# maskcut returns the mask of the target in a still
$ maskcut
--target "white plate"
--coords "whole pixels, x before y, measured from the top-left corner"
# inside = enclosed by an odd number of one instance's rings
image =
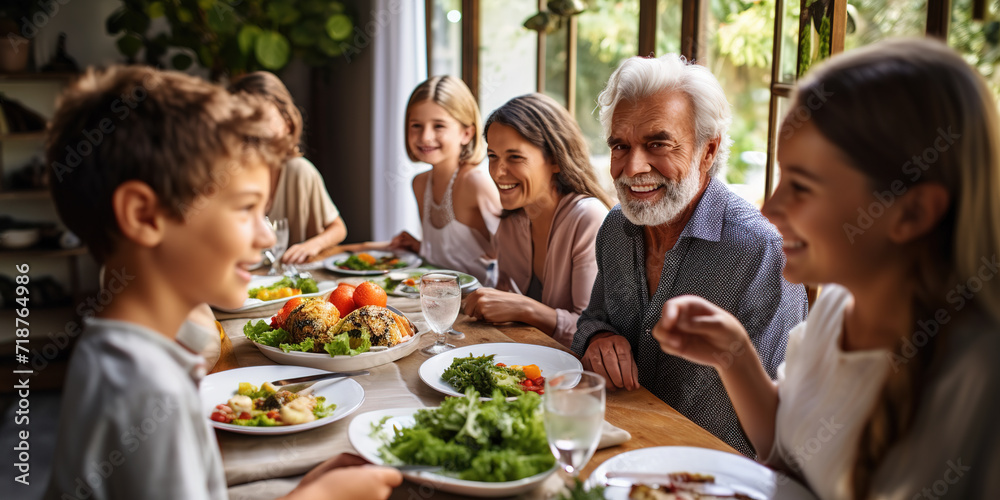
[[[587,482],[589,486],[605,485],[608,471],[623,472],[665,473],[683,472],[710,474],[714,476],[717,484],[727,486],[738,492],[760,500],[807,500],[816,498],[807,489],[793,480],[743,456],[705,448],[672,446],[638,449],[623,453],[608,459],[594,470]],[[605,491],[605,499],[610,500],[627,500],[629,493],[629,487],[609,486]]]
[[[237,391],[240,382],[248,382],[258,387],[264,382],[272,381],[288,378],[322,374],[324,370],[294,366],[276,366],[272,365],[238,368],[207,375],[200,384],[199,393],[202,404],[204,418],[209,419],[218,404],[226,403]],[[215,428],[243,434],[276,435],[295,433],[323,426],[343,418],[357,410],[363,402],[365,397],[363,387],[354,380],[346,378],[316,384],[313,395],[326,397],[326,404],[332,403],[338,405],[332,415],[303,424],[273,427],[251,427],[210,421]]]
[[[481,287],[480,283],[476,277],[459,271],[421,267],[413,269],[390,271],[385,278],[378,280],[379,285],[386,289],[389,295],[413,298],[419,298],[419,289],[398,283],[390,289],[385,287],[389,281],[399,281],[410,278],[417,280],[425,274],[433,273],[447,274],[457,276],[463,295],[467,294]]]
[[[349,252],[343,252],[324,259],[323,266],[328,270],[343,274],[359,276],[374,276],[383,275],[395,271],[415,268],[421,266],[422,260],[418,255],[411,252],[400,250],[390,251],[370,250],[356,253],[366,253],[378,259],[387,256],[394,255],[407,265],[394,269],[382,271],[376,270],[362,271],[340,268],[337,264],[345,260],[353,254]]]
[[[334,281],[317,281],[318,292],[307,294],[303,294],[277,299],[267,301],[251,298],[247,298],[241,307],[233,309],[216,308],[217,310],[228,313],[235,313],[278,304],[282,304],[295,297],[303,298],[320,296],[325,294],[336,288],[338,283]],[[272,285],[283,278],[283,276],[253,276],[248,286],[248,290],[256,287]]]
[[[500,497],[520,494],[536,488],[556,470],[556,466],[542,473],[515,481],[501,482],[485,482],[464,480],[427,471],[411,472],[401,472],[404,477],[415,482],[428,485],[435,489],[466,496],[483,497]],[[379,448],[384,444],[382,440],[372,436],[375,427],[382,429],[383,435],[393,436],[393,427],[412,427],[415,422],[413,416],[419,408],[379,410],[363,413],[355,417],[351,422],[348,429],[348,435],[351,443],[361,456],[375,464],[380,464],[384,462],[379,455]],[[380,426],[379,422],[385,417],[390,417]]]
[[[345,355],[331,356],[325,352],[319,353],[310,353],[295,351],[285,353],[279,348],[268,346],[253,342],[263,355],[276,363],[308,367],[330,371],[354,371],[370,368],[395,361],[410,354],[417,349],[419,342],[419,336],[424,332],[416,331],[412,338],[407,341],[387,349],[359,354],[354,356]],[[251,319],[253,323],[262,320],[269,324],[271,317]],[[396,313],[405,316],[399,310],[389,307]]]
[[[449,396],[465,396],[443,380],[442,373],[451,366],[453,359],[460,357],[487,355],[494,354],[494,363],[503,363],[509,365],[524,365],[535,364],[541,369],[543,377],[549,377],[560,371],[575,369],[582,370],[582,365],[576,357],[564,351],[539,345],[515,343],[493,343],[468,346],[454,349],[432,357],[425,361],[419,369],[419,376],[430,387]]]

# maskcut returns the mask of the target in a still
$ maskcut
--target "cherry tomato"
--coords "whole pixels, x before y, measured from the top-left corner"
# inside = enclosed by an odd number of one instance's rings
[[[238,418],[241,420],[246,420],[251,418],[251,416],[249,412],[242,412],[239,416]]]
[[[230,417],[220,412],[213,412],[211,416],[211,420],[216,421],[222,423],[230,423]]]
[[[545,381],[544,377],[538,377],[531,380],[533,381],[533,382],[536,386],[543,387]]]
[[[496,363],[496,366],[501,367],[505,367],[507,366],[503,363]]]
[[[529,388],[534,387],[534,385],[535,385],[531,379],[527,379],[523,381],[522,380],[522,385]]]
[[[272,419],[276,419],[280,416],[278,410],[270,410],[266,415],[267,417]]]

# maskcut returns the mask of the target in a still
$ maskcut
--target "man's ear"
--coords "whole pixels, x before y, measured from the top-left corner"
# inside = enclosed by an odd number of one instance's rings
[[[721,141],[721,137],[715,137],[707,142],[703,154],[700,165],[702,173],[707,173],[711,168],[717,155]]]
[[[912,187],[905,193],[897,199],[896,215],[891,219],[888,236],[890,240],[898,244],[907,243],[923,236],[930,232],[935,228],[947,211],[950,205],[950,194],[944,186],[935,182],[923,182]]]
[[[166,223],[166,215],[161,208],[158,197],[149,185],[143,182],[135,180],[131,180],[123,183],[115,190],[112,196],[113,209],[118,226],[124,237],[142,246],[153,247],[159,244],[163,240]]]

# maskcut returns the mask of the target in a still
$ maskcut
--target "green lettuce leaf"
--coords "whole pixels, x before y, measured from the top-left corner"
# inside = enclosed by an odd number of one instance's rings
[[[248,339],[257,343],[277,348],[280,344],[289,340],[289,335],[284,329],[274,329],[263,320],[259,320],[256,324],[249,322],[243,327],[243,332]]]
[[[297,344],[282,343],[278,346],[285,352],[295,351],[304,352],[313,352],[315,345],[314,339],[308,338]]]
[[[524,393],[515,400],[507,401],[500,390],[494,392],[492,401],[479,401],[479,393],[470,387],[464,398],[446,398],[441,408],[420,410],[414,415],[415,423],[411,428],[395,429],[394,436],[380,448],[380,455],[389,463],[440,465],[447,472],[459,478],[468,480],[497,482],[517,480],[543,472],[553,467],[555,460],[548,448],[541,408],[541,399],[535,392]]]
[[[370,334],[365,330],[361,330],[361,337],[353,339],[350,337],[349,332],[345,332],[332,337],[330,342],[324,344],[324,350],[332,356],[343,355],[354,356],[369,351],[371,347]],[[351,347],[354,343],[354,348]]]
[[[319,291],[318,286],[315,280],[311,278],[300,278],[296,280],[294,288],[300,289],[302,294],[307,294],[316,293]]]
[[[325,403],[325,397],[318,396],[316,405],[313,409],[313,413],[316,418],[319,419],[332,415],[335,411],[338,405],[332,403],[328,404]]]
[[[494,355],[475,356],[471,354],[466,357],[453,358],[452,364],[442,373],[442,378],[460,392],[464,392],[471,387],[481,394],[490,394],[499,389],[506,396],[518,396],[524,392],[520,386],[520,382],[526,378],[522,371],[496,366],[494,362]]]
[[[249,298],[256,298],[260,292],[267,290],[274,290],[287,287],[290,288],[298,288],[290,278],[286,276],[271,285],[257,287],[249,289],[248,294]]]
[[[265,427],[277,426],[280,425],[277,421],[266,416],[266,414],[260,414],[249,419],[236,419],[232,420],[232,424],[244,426]]]

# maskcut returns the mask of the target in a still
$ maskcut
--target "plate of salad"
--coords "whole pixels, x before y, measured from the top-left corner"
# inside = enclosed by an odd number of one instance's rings
[[[252,319],[243,326],[243,333],[266,357],[280,364],[305,366],[330,371],[354,371],[389,363],[412,353],[418,346],[418,332],[412,322],[400,311],[392,307],[367,306],[359,308],[341,319],[333,305],[321,298],[309,299],[292,299],[273,317]]]
[[[316,281],[312,278],[301,278],[289,276],[253,276],[248,287],[248,296],[241,307],[234,309],[216,308],[222,312],[235,313],[283,303],[294,297],[312,297],[324,295],[337,287],[337,281]]]
[[[462,292],[465,295],[481,287],[479,280],[474,276],[458,271],[420,267],[418,268],[390,272],[383,279],[375,281],[390,295],[413,298],[419,298],[419,283],[422,276],[429,273],[442,274],[448,274],[456,276]]]
[[[293,394],[278,390],[270,385],[270,381],[296,377],[323,374],[324,370],[295,366],[272,365],[239,368],[206,375],[199,387],[199,394],[204,415],[215,428],[243,434],[274,435],[294,433],[316,428],[344,418],[358,409],[364,401],[364,391],[360,384],[350,379],[337,379],[315,384],[310,394]]]
[[[492,497],[515,495],[529,491],[537,487],[556,470],[556,464],[547,444],[540,397],[532,392],[511,400],[500,398],[482,401],[473,388],[465,398],[447,398],[439,408],[413,408],[378,410],[361,414],[353,419],[348,429],[349,439],[360,455],[375,464],[400,465],[404,464],[442,466],[438,471],[403,472],[404,477],[433,488],[465,496]]]
[[[353,253],[347,252],[339,253],[325,259],[322,265],[327,269],[339,273],[358,276],[370,276],[383,275],[396,270],[414,269],[420,266],[422,259],[417,255],[411,252],[400,250],[389,251],[373,250]]]
[[[473,345],[454,349],[430,358],[421,365],[418,375],[426,384],[437,391],[450,396],[463,396],[469,387],[475,388],[480,395],[493,394],[494,390],[499,390],[504,397],[514,397],[526,392],[542,393],[544,388],[544,378],[561,371],[574,369],[581,370],[583,366],[576,357],[565,351],[538,345],[514,343],[493,343]]]

